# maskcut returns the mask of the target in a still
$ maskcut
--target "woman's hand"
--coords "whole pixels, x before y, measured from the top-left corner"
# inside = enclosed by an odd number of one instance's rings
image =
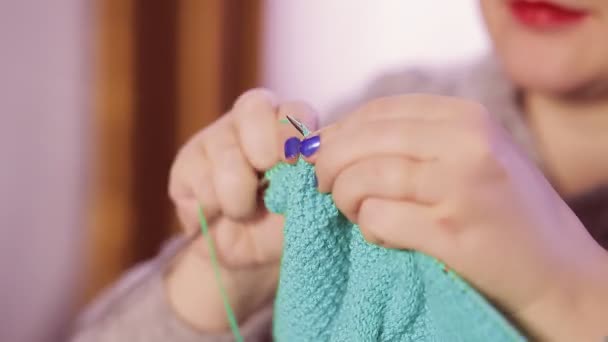
[[[292,126],[278,123],[287,114],[295,116],[311,127],[316,127],[316,116],[308,105],[297,102],[279,103],[270,92],[263,90],[252,90],[242,95],[227,114],[194,136],[179,152],[172,167],[169,185],[169,193],[186,234],[190,235],[200,230],[198,215],[199,202],[203,206],[220,264],[222,268],[222,276],[235,312],[241,321],[272,299],[277,284],[279,261],[282,249],[282,217],[266,210],[260,195],[260,178],[263,173],[281,160],[285,160],[283,143],[287,138],[299,134]],[[204,331],[217,332],[228,330],[228,323],[219,291],[216,284],[206,244],[201,236],[185,251],[167,278],[168,295],[175,310],[184,320]]]
[[[608,307],[604,307],[601,317],[593,317],[593,299],[589,282],[606,281],[607,260],[604,250],[592,240],[580,222],[551,187],[538,169],[516,148],[502,128],[494,122],[482,106],[465,100],[434,96],[413,95],[379,99],[365,105],[342,121],[320,131],[320,148],[316,137],[302,143],[309,160],[316,164],[319,191],[331,192],[337,206],[351,221],[358,223],[366,240],[386,247],[418,250],[440,259],[473,284],[530,332],[541,338],[575,340],[583,336],[599,336],[599,329],[608,327]],[[606,292],[598,291],[602,295],[606,304]]]

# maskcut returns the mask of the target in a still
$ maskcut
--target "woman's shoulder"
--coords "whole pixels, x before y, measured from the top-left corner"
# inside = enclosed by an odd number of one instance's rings
[[[390,71],[379,76],[368,86],[367,95],[372,98],[408,93],[424,93],[448,96],[454,96],[466,98],[480,102],[505,101],[514,101],[514,87],[503,74],[496,60],[491,56],[485,56],[471,61],[452,64],[447,66],[435,67],[411,67],[404,69]]]
[[[365,87],[363,92],[353,100],[347,102],[337,107],[335,113],[339,115],[355,108],[359,105],[376,98],[411,93],[423,93],[447,96],[453,96],[467,98],[481,103],[489,107],[500,106],[504,108],[506,104],[513,108],[514,91],[512,86],[503,75],[495,60],[492,56],[485,56],[476,60],[439,67],[410,67],[384,72],[374,79]]]

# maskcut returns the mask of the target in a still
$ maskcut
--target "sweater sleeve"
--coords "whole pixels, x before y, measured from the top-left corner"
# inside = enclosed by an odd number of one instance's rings
[[[170,242],[155,259],[137,266],[129,272],[113,286],[94,301],[78,318],[72,332],[71,342],[141,341],[152,342],[170,341],[175,342],[223,342],[233,341],[233,336],[229,333],[217,335],[201,333],[180,320],[173,312],[168,301],[165,288],[164,273],[170,266],[174,256],[190,242],[188,239],[177,239]],[[250,342],[271,341],[272,305],[269,304],[249,318],[240,328],[245,341]]]

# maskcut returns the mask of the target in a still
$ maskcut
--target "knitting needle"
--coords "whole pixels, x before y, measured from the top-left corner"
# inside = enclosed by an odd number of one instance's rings
[[[289,115],[285,115],[290,124],[292,124],[301,135],[305,137],[310,133],[310,130],[301,122],[293,117]],[[262,194],[267,187],[268,187],[269,183],[268,179],[267,179],[262,175],[264,174],[260,174],[259,177],[260,177],[260,181],[258,185],[258,190],[262,192]]]
[[[309,135],[310,131],[303,123],[289,115],[286,115],[287,120],[296,128],[301,135],[305,137]]]

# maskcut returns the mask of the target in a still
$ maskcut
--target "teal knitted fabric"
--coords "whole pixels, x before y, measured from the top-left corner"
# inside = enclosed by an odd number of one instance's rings
[[[271,181],[265,196],[266,206],[272,211],[285,215],[284,245],[279,286],[275,304],[273,333],[276,341],[495,341],[521,341],[526,339],[512,326],[479,294],[454,273],[446,270],[438,261],[421,253],[386,249],[367,243],[356,225],[348,221],[336,208],[330,195],[316,191],[313,166],[301,160],[295,165],[281,164],[266,174]]]

